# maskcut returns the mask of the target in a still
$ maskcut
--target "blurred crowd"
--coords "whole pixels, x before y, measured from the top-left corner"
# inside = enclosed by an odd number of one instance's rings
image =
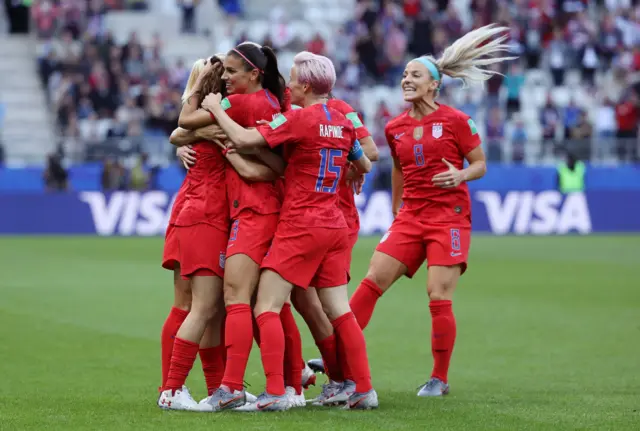
[[[306,43],[295,37],[283,7],[272,8],[269,29],[262,43],[281,51],[307,50],[332,57],[339,73],[335,93],[361,111],[361,89],[373,85],[398,86],[406,60],[427,53],[438,55],[457,38],[474,28],[494,22],[510,27],[509,41],[519,60],[495,70],[502,72],[485,84],[483,98],[451,99],[455,84],[446,82],[440,97],[442,103],[451,103],[482,122],[485,145],[490,161],[505,161],[505,141],[510,143],[509,161],[522,162],[525,158],[525,147],[531,138],[522,106],[522,92],[528,70],[543,70],[550,79],[549,91],[566,86],[570,71],[579,71],[579,85],[589,93],[590,106],[582,105],[572,98],[566,105],[558,106],[550,96],[537,113],[544,150],[553,153],[566,139],[583,143],[596,138],[610,141],[600,147],[621,159],[638,159],[637,145],[620,147],[613,138],[625,138],[637,143],[640,108],[638,76],[640,69],[640,7],[637,0],[471,0],[471,21],[457,10],[454,0],[362,0],[357,2],[354,16],[327,40],[318,32]],[[33,5],[32,15],[41,44],[39,59],[40,75],[56,117],[66,157],[75,160],[102,160],[105,154],[169,154],[165,138],[175,126],[180,108],[180,96],[191,66],[179,60],[169,65],[162,57],[162,38],[157,34],[148,45],[143,45],[133,32],[125,44],[119,45],[104,27],[104,16],[110,10],[125,8],[145,9],[149,2],[132,0],[44,0]],[[386,145],[382,132],[385,124],[405,106],[382,100],[373,117],[367,119],[384,154]],[[194,32],[199,0],[176,0],[182,11],[182,32]],[[237,0],[217,0],[229,21],[242,15],[242,3]],[[241,33],[227,44],[238,43],[249,38]],[[588,151],[582,158],[597,156]]]

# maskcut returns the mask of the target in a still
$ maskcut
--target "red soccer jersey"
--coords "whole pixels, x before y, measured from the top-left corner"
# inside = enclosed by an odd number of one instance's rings
[[[355,131],[350,121],[338,111],[323,104],[316,104],[306,108],[290,111],[277,117],[268,125],[260,126],[258,130],[271,148],[284,144],[287,163],[285,174],[285,196],[281,212],[281,219],[300,227],[342,228],[347,227],[342,211],[338,208],[338,191],[340,179],[347,164],[347,157],[356,140]]]
[[[226,175],[227,191],[230,208],[230,219],[236,219],[242,210],[249,209],[259,214],[272,214],[280,211],[281,201],[274,182],[249,182],[242,178],[231,165],[227,163]],[[256,127],[257,120],[264,120],[271,121],[276,114],[280,113],[280,106],[276,97],[266,90],[262,90],[255,93],[247,94],[235,94],[223,99],[221,103],[227,114],[237,123],[245,128]]]
[[[339,207],[342,211],[349,227],[357,226],[358,218],[358,213],[354,198],[353,189],[346,184],[346,169],[340,181],[339,196]],[[332,99],[328,101],[327,106],[336,110],[343,114],[346,118],[350,120],[356,132],[357,139],[361,139],[371,135],[360,119],[357,112],[347,103],[338,99]]]
[[[401,166],[404,182],[403,200],[404,208],[416,212],[424,222],[444,223],[462,218],[470,219],[470,199],[467,185],[464,183],[454,189],[443,189],[432,184],[432,177],[437,174],[449,170],[442,158],[447,160],[459,169],[464,168],[464,156],[482,143],[473,120],[465,114],[446,105],[440,105],[439,109],[419,120],[412,118],[408,111],[391,120],[385,128],[385,134],[393,157],[398,159]]]

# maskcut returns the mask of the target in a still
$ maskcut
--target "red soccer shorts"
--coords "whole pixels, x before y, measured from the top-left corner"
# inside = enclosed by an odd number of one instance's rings
[[[175,234],[177,238],[179,254],[179,260],[181,267],[181,276],[186,279],[194,275],[215,275],[222,278],[224,275],[225,251],[228,237],[228,232],[224,231],[205,223],[200,223],[190,226],[175,226]]]
[[[169,224],[166,231],[165,238],[162,263],[162,267],[169,270],[174,270],[177,264],[179,264],[179,249],[177,237],[175,231],[176,227],[172,224]]]
[[[236,254],[245,254],[253,260],[260,266],[271,245],[278,224],[279,214],[270,214],[264,215],[248,210],[243,212],[232,223],[228,242],[226,255],[227,259]]]
[[[461,273],[466,272],[471,235],[471,226],[465,223],[460,225],[440,224],[427,224],[419,222],[419,217],[406,211],[400,211],[400,213],[380,242],[375,250],[393,257],[408,267],[406,276],[411,278],[420,267],[426,258],[428,266],[448,266],[461,265]]]
[[[352,257],[353,249],[358,241],[359,229],[358,225],[355,229],[350,228],[348,234],[347,241],[349,249],[346,258],[347,281],[350,281],[350,269]]]
[[[261,266],[264,269],[270,269],[276,272],[283,278],[294,285],[305,289],[310,286],[318,288],[326,288],[347,285],[347,263],[351,252],[348,241],[348,228],[342,228],[335,229],[315,227],[298,227],[282,221],[278,224],[272,245]]]

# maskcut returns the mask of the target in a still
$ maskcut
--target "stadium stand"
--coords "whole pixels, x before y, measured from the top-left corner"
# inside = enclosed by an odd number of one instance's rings
[[[0,83],[6,111],[2,134],[8,161],[41,161],[55,149],[68,161],[98,160],[107,155],[124,158],[148,152],[151,164],[163,164],[172,159],[166,136],[175,125],[179,108],[179,95],[193,59],[215,52],[224,52],[242,40],[253,40],[276,47],[285,77],[294,54],[303,48],[332,57],[340,74],[335,93],[359,109],[385,152],[382,130],[386,121],[404,108],[398,86],[406,60],[425,53],[439,54],[449,43],[469,29],[495,21],[510,27],[510,45],[521,58],[483,86],[462,89],[458,82],[446,79],[440,98],[475,117],[490,161],[522,163],[553,163],[566,149],[594,162],[615,163],[638,159],[639,76],[640,70],[640,6],[629,0],[588,1],[584,0],[476,0],[400,1],[310,0],[130,1],[68,1],[41,1],[31,9],[38,39],[14,37],[0,48]]]

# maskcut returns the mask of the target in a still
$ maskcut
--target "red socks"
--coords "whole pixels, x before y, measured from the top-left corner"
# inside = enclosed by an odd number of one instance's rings
[[[174,343],[174,339],[180,327],[186,318],[189,312],[175,307],[172,307],[168,316],[162,328],[161,337],[161,353],[162,375],[162,382],[161,387],[165,386],[169,372]]]
[[[342,364],[338,355],[338,348],[335,333],[330,336],[316,343],[322,357],[326,373],[331,380],[338,382],[343,382],[344,378]]]
[[[352,312],[348,312],[331,322],[339,339],[339,348],[344,349],[344,353],[350,372],[353,376],[356,386],[357,393],[366,393],[372,389],[370,372],[365,341],[362,331]]]
[[[227,314],[225,328],[225,336],[228,362],[224,372],[222,384],[228,387],[233,391],[243,389],[244,377],[253,342],[253,320],[251,308],[248,304],[235,304],[226,307]]]
[[[376,283],[366,278],[362,280],[362,281],[351,298],[350,303],[350,307],[353,313],[356,317],[358,323],[363,330],[366,328],[371,318],[377,301],[383,293]]]
[[[290,304],[285,303],[281,309],[280,318],[282,325],[284,334],[285,342],[284,376],[285,386],[289,386],[293,387],[298,395],[301,394],[302,388],[301,379],[302,381],[302,371],[304,367],[304,360],[302,354],[302,345],[301,336],[294,316],[292,312]]]
[[[163,389],[180,390],[184,384],[189,373],[192,368],[199,350],[199,344],[176,337],[174,342],[173,351],[170,368],[167,380]]]
[[[261,344],[260,343],[261,356],[264,370],[266,377],[266,392],[272,395],[285,395],[285,390],[283,372],[283,368],[285,344],[285,337],[280,317],[277,313],[271,312],[265,312],[256,317],[259,328]]]
[[[208,395],[212,395],[214,391],[220,387],[225,370],[225,357],[226,349],[223,343],[221,345],[213,347],[201,349],[199,351],[200,357],[208,391]]]
[[[434,365],[431,377],[435,377],[446,383],[447,381],[450,360],[455,343],[456,333],[456,323],[452,308],[452,301],[448,300],[436,300],[430,302],[429,306],[432,317],[432,352],[434,360]]]

